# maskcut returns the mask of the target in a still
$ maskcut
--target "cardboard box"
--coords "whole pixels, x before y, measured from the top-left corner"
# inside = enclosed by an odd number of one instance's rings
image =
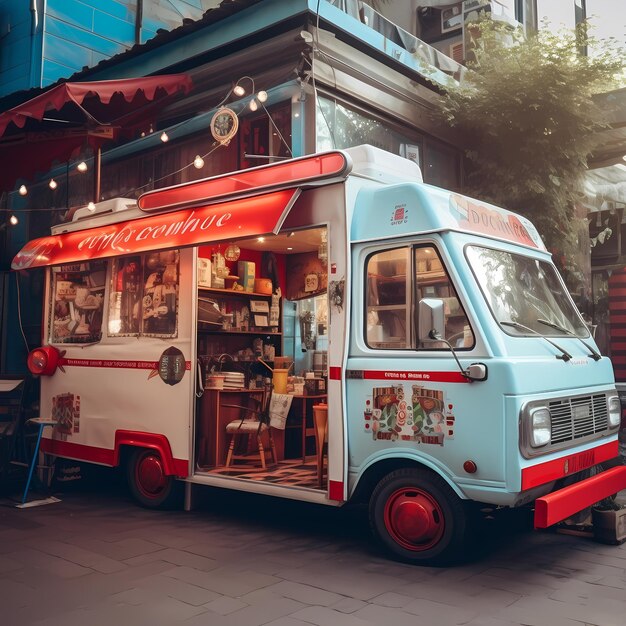
[[[253,292],[255,284],[255,263],[247,261],[238,261],[238,270],[239,282],[247,292]]]

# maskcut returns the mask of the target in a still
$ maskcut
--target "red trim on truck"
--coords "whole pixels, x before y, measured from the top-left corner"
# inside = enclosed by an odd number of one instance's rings
[[[626,488],[626,466],[617,466],[537,499],[535,503],[534,524],[535,528],[545,528],[565,519],[591,505]]]
[[[562,478],[593,466],[618,456],[618,445],[617,440],[588,450],[531,466],[522,469],[521,484],[522,491]]]
[[[188,460],[173,458],[168,439],[162,434],[128,431],[116,431],[115,438],[115,446],[113,450],[53,439],[41,439],[41,449],[46,453],[63,457],[114,467],[119,466],[119,449],[121,445],[154,449],[160,453],[167,475],[174,475],[178,477],[188,477]]]

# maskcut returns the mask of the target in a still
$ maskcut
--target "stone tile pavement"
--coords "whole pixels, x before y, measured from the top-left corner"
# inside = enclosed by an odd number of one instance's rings
[[[601,545],[586,538],[530,530],[527,515],[510,514],[493,520],[484,528],[477,551],[466,564],[448,568],[414,567],[388,560],[370,539],[363,509],[337,509],[202,487],[200,507],[193,511],[150,511],[137,507],[108,474],[103,474],[108,487],[90,486],[60,494],[61,503],[17,510],[9,498],[0,499],[0,625],[5,626],[124,626],[128,625],[241,626],[391,626],[442,625],[501,626],[513,624],[544,626],[626,625],[626,546]]]

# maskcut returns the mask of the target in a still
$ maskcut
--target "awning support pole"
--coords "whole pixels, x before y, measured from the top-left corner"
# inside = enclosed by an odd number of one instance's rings
[[[101,164],[102,158],[101,147],[99,146],[95,149],[94,158],[94,167],[93,190],[93,202],[97,204],[100,200],[101,184]]]

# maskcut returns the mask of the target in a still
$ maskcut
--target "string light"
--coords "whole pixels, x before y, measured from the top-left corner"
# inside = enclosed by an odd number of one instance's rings
[[[19,220],[18,219],[15,215],[11,215],[10,219],[9,220],[10,224],[14,226],[18,224]]]
[[[138,191],[155,183],[181,172],[192,165],[197,169],[201,169],[205,164],[203,156],[198,154],[192,162],[171,173],[136,188],[131,191]],[[239,83],[247,78],[252,84],[252,92],[254,95],[255,87],[254,79],[249,76],[244,76],[239,79],[219,105],[223,104],[232,93],[240,97],[246,94],[246,89]],[[264,90],[259,90],[251,99],[248,106],[251,111],[258,111],[260,102],[262,106],[268,99],[268,93]],[[81,161],[76,165],[76,169],[81,173],[87,172],[89,168],[85,161]],[[52,191],[58,188],[58,182],[52,177],[47,184]],[[25,196],[29,193],[26,185],[20,185],[18,192],[21,196]],[[169,142],[169,137],[166,131],[163,131],[159,138],[164,143]],[[91,212],[95,211],[97,206],[92,202],[88,202],[87,209]],[[216,143],[204,157],[209,155],[222,144]],[[11,224],[18,224],[18,219],[13,215],[10,220]],[[39,210],[46,211],[50,209],[25,209],[28,211],[35,211]],[[154,129],[151,124],[147,133],[153,133]],[[145,130],[140,136],[146,137]],[[296,118],[300,115],[296,113]]]

